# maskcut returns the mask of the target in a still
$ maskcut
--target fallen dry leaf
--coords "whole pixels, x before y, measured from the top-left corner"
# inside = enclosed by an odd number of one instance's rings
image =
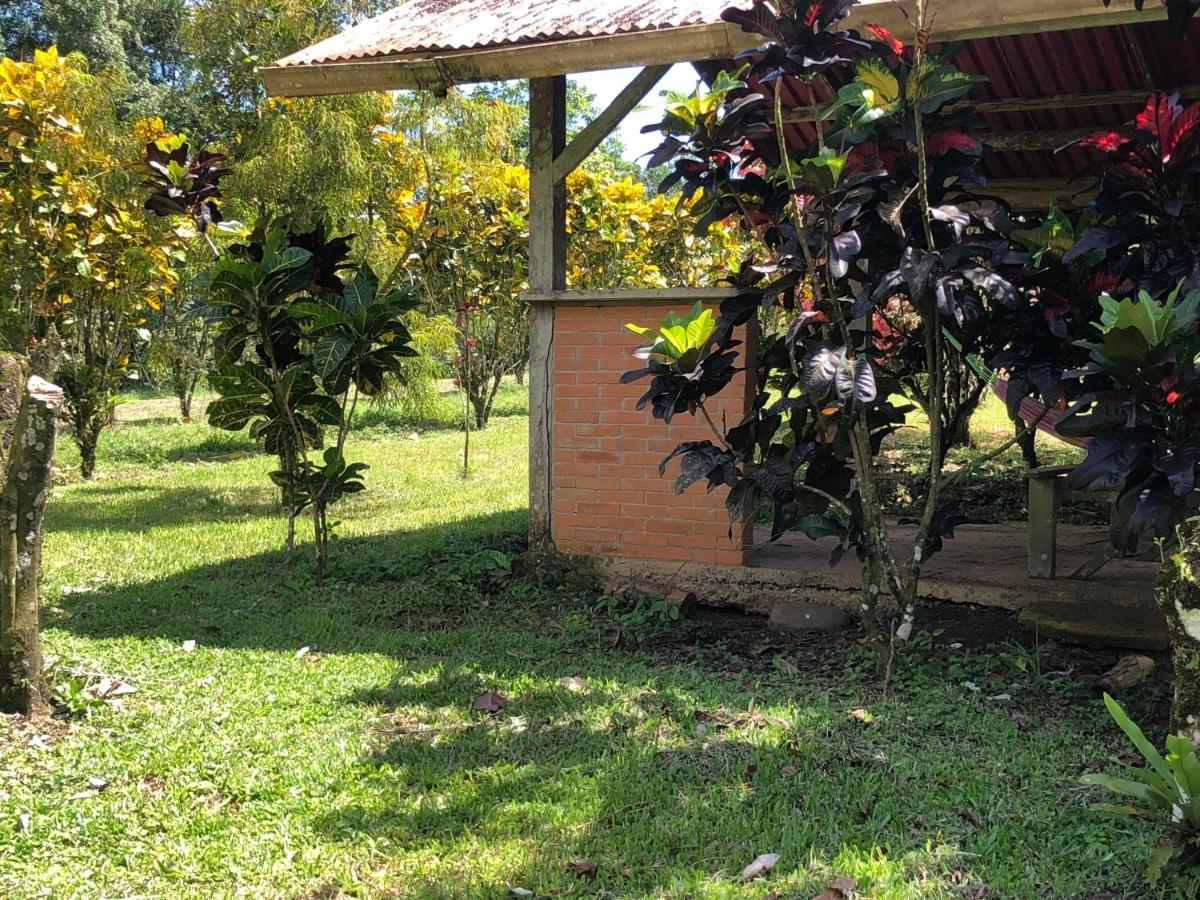
[[[508,698],[493,689],[475,697],[472,704],[473,709],[480,710],[490,714],[494,714],[509,703]]]
[[[867,710],[861,707],[857,707],[850,710],[849,716],[864,723],[870,723],[873,719],[872,714]]]
[[[1155,667],[1153,659],[1143,655],[1127,655],[1120,659],[1095,682],[1095,688],[1115,694],[1134,686],[1144,680]]]
[[[743,880],[750,880],[764,875],[772,870],[780,858],[780,854],[776,853],[760,854],[748,865],[742,871],[741,876]]]
[[[558,679],[558,683],[569,691],[576,692],[587,690],[587,683],[585,679],[577,676],[569,676]]]
[[[822,893],[813,898],[813,900],[848,900],[857,889],[857,882],[848,876],[838,876],[828,884]]]
[[[594,880],[597,874],[597,865],[589,860],[581,858],[574,858],[567,866],[567,870],[578,877],[591,881]]]

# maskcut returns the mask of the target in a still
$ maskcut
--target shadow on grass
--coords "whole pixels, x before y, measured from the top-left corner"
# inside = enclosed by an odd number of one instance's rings
[[[440,621],[456,627],[479,604],[481,595],[474,572],[459,573],[462,562],[490,548],[517,550],[523,545],[524,511],[507,511],[412,530],[334,541],[325,585],[313,584],[311,547],[303,543],[290,555],[281,550],[203,565],[150,581],[98,587],[90,592],[46,599],[62,611],[48,625],[91,638],[160,637],[175,640],[197,639],[205,646],[286,650],[318,642],[324,652],[402,652],[409,636],[399,630],[411,621],[436,629]],[[111,494],[104,517],[97,517],[94,495],[52,504],[48,530],[120,529],[132,532],[209,517],[215,523],[246,515],[260,515],[271,504],[252,500],[238,507],[199,488],[155,488],[119,484],[96,489]]]
[[[1029,709],[1026,728],[959,688],[929,685],[910,701],[881,701],[844,673],[784,676],[773,666],[742,672],[721,669],[710,661],[612,648],[588,614],[588,587],[547,570],[496,587],[492,573],[472,562],[486,549],[518,550],[525,514],[504,512],[368,538],[337,541],[328,583],[314,588],[307,555],[262,554],[200,566],[159,579],[62,597],[53,628],[93,638],[156,637],[223,648],[385,655],[398,662],[377,684],[342,694],[334,681],[328,702],[362,706],[372,712],[367,752],[337,772],[311,825],[320,836],[406,854],[403,892],[422,897],[504,896],[509,883],[543,894],[721,896],[737,892],[736,874],[759,853],[779,852],[784,858],[759,897],[778,885],[786,895],[813,896],[828,878],[852,867],[877,879],[869,896],[911,896],[923,884],[939,897],[989,884],[997,896],[1039,896],[1034,890],[1079,861],[1091,890],[1129,885],[1138,848],[1115,859],[1109,847],[1129,845],[1127,826],[1097,826],[1076,800],[1062,801],[1077,776],[1076,747],[1101,721],[1064,709]],[[493,716],[470,709],[472,696],[501,686],[511,701]],[[597,864],[596,881],[582,883],[566,867],[577,857]],[[574,674],[588,679],[584,691],[570,691],[557,680]],[[869,702],[877,719],[865,722],[848,711]],[[1044,715],[1055,731],[1034,730]]]
[[[279,504],[260,491],[243,491],[232,497],[232,491],[222,491],[196,486],[177,486],[113,481],[93,483],[84,491],[76,491],[68,497],[54,500],[47,508],[47,529],[51,531],[121,531],[138,533],[154,528],[176,526],[199,522],[217,522],[279,514]]]
[[[483,688],[474,664],[440,666],[435,677],[400,677],[385,690],[349,698],[383,708],[373,750],[347,778],[379,785],[377,804],[337,804],[316,822],[318,830],[338,840],[360,840],[463,859],[510,840],[523,846],[510,850],[518,860],[531,851],[535,861],[514,866],[501,856],[496,876],[472,867],[454,883],[442,871],[416,875],[405,887],[424,896],[503,896],[511,886],[534,890],[535,895],[690,896],[700,889],[733,891],[741,868],[762,852],[779,852],[783,871],[808,868],[809,874],[793,871],[783,895],[810,896],[820,892],[837,861],[867,861],[909,884],[936,875],[968,887],[985,883],[988,866],[967,858],[949,834],[969,829],[960,804],[984,806],[984,798],[962,799],[962,787],[951,777],[934,780],[888,760],[914,751],[899,734],[882,740],[814,700],[811,715],[769,724],[761,714],[726,710],[737,694],[715,679],[706,688],[684,673],[658,670],[651,675],[618,653],[587,673],[592,682],[582,693],[555,686],[524,691],[494,716],[460,717],[464,698]],[[498,677],[512,668],[500,648],[476,666]],[[595,883],[579,883],[568,865],[580,859],[596,865]],[[1003,833],[1008,827],[999,811],[980,831]],[[414,721],[414,709],[434,721],[426,728]],[[357,795],[346,786],[331,795]]]

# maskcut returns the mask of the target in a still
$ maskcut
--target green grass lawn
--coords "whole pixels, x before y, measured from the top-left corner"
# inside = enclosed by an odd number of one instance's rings
[[[48,510],[45,569],[46,645],[62,665],[119,676],[138,688],[118,706],[41,724],[0,719],[0,897],[506,897],[514,886],[541,896],[713,898],[814,897],[837,875],[855,878],[860,897],[1143,897],[1139,872],[1154,831],[1092,813],[1079,774],[1098,767],[1119,772],[1124,745],[1074,667],[1053,665],[1019,646],[951,647],[947,635],[918,641],[884,695],[852,636],[803,640],[766,634],[758,620],[704,618],[620,633],[593,609],[598,590],[587,575],[552,567],[508,579],[496,566],[520,548],[526,492],[525,418],[505,415],[474,439],[473,473],[459,477],[460,433],[389,431],[381,420],[350,446],[370,466],[368,492],[342,505],[331,578],[318,590],[311,581],[307,555],[287,560],[266,459],[241,437],[174,422],[170,401],[139,401],[122,408],[123,423],[103,437],[99,478],[56,488]],[[767,878],[743,883],[740,870],[760,853],[781,854]],[[472,710],[473,698],[494,688],[510,701],[494,715]],[[1132,712],[1144,718],[1161,697],[1150,687],[1128,699]],[[1197,885],[1177,882],[1156,896],[1196,895]],[[586,680],[577,691],[559,681],[573,676]]]

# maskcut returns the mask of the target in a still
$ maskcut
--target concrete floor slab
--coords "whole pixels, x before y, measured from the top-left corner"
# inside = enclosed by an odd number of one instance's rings
[[[1165,647],[1166,633],[1152,599],[1157,560],[1142,558],[1115,559],[1088,579],[1061,577],[1051,580],[1028,578],[1025,523],[1007,523],[960,526],[938,554],[927,563],[920,590],[923,598],[1016,610],[1033,627],[1050,628],[1058,622],[1057,634],[1115,643],[1126,621],[1133,646]],[[695,591],[702,603],[768,613],[777,602],[800,599],[838,606],[851,611],[858,611],[859,566],[852,554],[832,568],[827,562],[835,543],[831,538],[815,542],[795,533],[769,543],[767,528],[755,530],[757,552],[752,565],[737,567],[656,562],[631,559],[611,559],[603,563],[610,573],[653,588]],[[1108,547],[1105,529],[1059,524],[1059,573],[1071,573]],[[909,553],[914,527],[895,525],[892,534],[898,552]]]

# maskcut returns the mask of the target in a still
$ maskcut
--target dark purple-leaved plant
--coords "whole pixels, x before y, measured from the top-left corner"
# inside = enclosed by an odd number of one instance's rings
[[[703,478],[711,489],[726,488],[728,513],[736,521],[762,505],[771,507],[773,539],[788,530],[839,538],[832,562],[852,551],[862,563],[861,612],[886,668],[893,643],[877,618],[881,601],[890,595],[900,615],[895,635],[907,639],[913,628],[918,582],[924,564],[962,519],[950,489],[972,466],[944,472],[943,410],[951,367],[963,367],[968,355],[1000,350],[990,324],[1004,309],[1015,310],[1030,302],[1009,277],[1027,261],[1008,235],[1013,226],[1003,205],[984,196],[978,119],[965,99],[977,79],[954,67],[951,51],[927,53],[922,39],[910,47],[874,25],[867,36],[840,28],[851,0],[804,0],[793,4],[756,3],[750,10],[729,9],[724,18],[763,38],[763,45],[742,55],[740,70],[717,77],[708,93],[671,106],[658,127],[665,137],[652,162],[671,169],[662,187],[679,187],[683,199],[696,198],[699,231],[720,218],[737,217],[759,238],[759,249],[736,276],[737,295],[723,302],[715,329],[685,365],[649,351],[650,366],[627,373],[624,379],[652,378],[642,402],[659,418],[706,412],[705,403],[729,383],[741,358],[733,329],[760,318],[777,324],[755,336],[757,395],[746,418],[726,428],[712,423],[713,439],[682,444],[670,457],[681,457],[680,490]],[[920,384],[930,419],[927,473],[911,544],[901,553],[880,501],[878,458],[882,441],[903,424],[912,406],[901,399]],[[816,138],[799,147],[780,98],[784,91],[812,100],[807,113]],[[918,3],[915,32],[924,30],[924,6]]]
[[[144,185],[150,189],[145,204],[146,209],[160,216],[188,216],[195,221],[202,233],[210,226],[221,222],[219,181],[230,172],[225,166],[227,155],[207,150],[203,145],[193,156],[190,146],[184,138],[177,136],[147,144],[145,158],[148,175]]]
[[[1010,348],[1009,365],[1030,375],[1022,386],[1030,392],[1039,378],[1071,401],[1055,427],[1066,434],[1090,438],[1085,459],[1068,477],[1075,487],[1118,491],[1110,536],[1117,551],[1132,552],[1147,534],[1164,542],[1156,599],[1170,629],[1174,661],[1173,730],[1200,742],[1200,550],[1196,469],[1200,454],[1200,103],[1184,107],[1176,96],[1158,92],[1150,97],[1131,130],[1100,133],[1079,142],[1095,152],[1098,188],[1064,262],[1079,268],[1082,286],[1065,305],[1054,278],[1038,273],[1047,286],[1042,303],[1049,329],[1031,329]],[[1057,352],[1043,349],[1057,343]]]

